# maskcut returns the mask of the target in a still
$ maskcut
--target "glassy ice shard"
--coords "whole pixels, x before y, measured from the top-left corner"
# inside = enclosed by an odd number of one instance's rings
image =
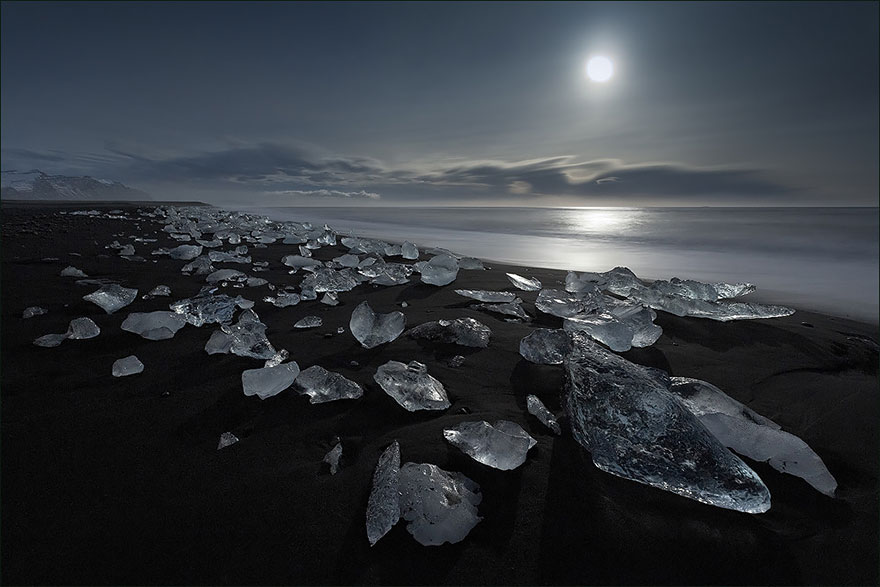
[[[117,284],[110,284],[102,287],[94,292],[83,297],[84,300],[94,303],[103,309],[107,314],[111,314],[116,311],[130,304],[136,299],[138,289],[125,288]]]
[[[536,445],[536,441],[517,424],[506,420],[499,420],[491,424],[485,421],[462,422],[452,428],[444,429],[443,434],[445,439],[478,462],[500,470],[512,470],[525,462],[527,451]]]
[[[335,475],[338,471],[340,458],[343,450],[341,443],[337,442],[333,448],[326,454],[321,461],[329,465],[331,475]]]
[[[418,259],[419,255],[419,251],[416,245],[406,240],[401,247],[401,251],[403,258],[407,259],[412,260]]]
[[[229,432],[225,432],[221,434],[217,448],[218,451],[240,441],[233,433]]]
[[[604,307],[605,303],[603,296],[596,286],[574,293],[553,289],[542,289],[536,298],[535,307],[542,312],[564,318],[593,312]]]
[[[267,326],[259,320],[258,315],[251,309],[243,311],[235,324],[225,324],[221,326],[222,331],[231,337],[230,352],[239,356],[263,359],[270,359],[275,355],[276,351],[266,337],[265,333]]]
[[[521,356],[532,363],[552,365],[562,364],[570,343],[568,334],[560,329],[548,329],[538,328],[521,340],[519,349]]]
[[[406,463],[399,470],[400,497],[400,516],[409,522],[407,529],[417,542],[426,546],[460,542],[482,518],[478,514],[477,506],[482,500],[479,485],[461,473],[444,471],[435,465],[427,463]]]
[[[117,377],[127,376],[143,372],[144,366],[142,362],[134,355],[130,355],[130,356],[116,360],[112,366],[112,376]]]
[[[556,418],[546,407],[537,396],[531,394],[527,396],[527,408],[528,412],[537,418],[556,435],[561,435],[561,428]]]
[[[340,374],[329,371],[318,365],[314,365],[300,372],[295,381],[295,385],[299,393],[310,396],[310,403],[314,404],[346,399],[355,399],[363,396],[363,390],[357,383],[346,378]]]
[[[433,342],[447,344],[456,344],[469,347],[484,348],[488,347],[491,331],[488,327],[476,320],[469,318],[458,318],[451,320],[441,320],[424,323],[409,330],[406,334],[412,338],[422,338]]]
[[[669,389],[700,421],[721,443],[739,453],[757,461],[766,462],[778,471],[800,477],[823,494],[833,497],[838,484],[819,456],[800,438],[782,430],[778,424],[760,415],[729,396],[713,385],[701,380],[672,376]]]
[[[433,256],[422,268],[421,271],[421,281],[427,284],[442,286],[451,283],[456,279],[459,268],[459,264],[455,257],[445,254]]]
[[[36,316],[47,314],[48,310],[44,308],[36,306],[32,306],[25,309],[22,314],[22,319],[27,319]]]
[[[273,367],[245,370],[241,376],[244,395],[249,396],[256,395],[261,399],[266,399],[278,394],[291,386],[299,373],[298,363],[292,362]]]
[[[168,251],[170,257],[173,259],[190,261],[202,254],[203,247],[199,245],[180,245]]]
[[[751,513],[766,512],[770,507],[770,494],[758,475],[728,450],[648,371],[605,350],[580,331],[571,334],[572,348],[565,360],[566,380],[563,402],[576,440],[591,453],[593,462],[603,471],[718,507]]]
[[[516,298],[516,294],[512,292],[478,290],[456,289],[455,293],[468,298],[482,302],[495,303],[504,303],[513,302]]]
[[[323,325],[323,321],[321,317],[317,316],[307,316],[297,321],[293,326],[294,328],[303,329],[319,327]]]
[[[60,275],[64,277],[70,277],[85,278],[89,276],[81,270],[72,266],[68,266],[61,271]]]
[[[403,312],[395,311],[385,314],[381,314],[374,312],[367,302],[363,300],[352,313],[350,321],[351,333],[363,347],[369,349],[393,341],[403,332],[406,322]]]
[[[374,471],[371,492],[369,496],[366,514],[366,529],[369,542],[371,547],[388,532],[398,521],[400,517],[400,448],[396,439],[381,455]]]
[[[137,334],[148,340],[163,340],[173,338],[177,331],[186,325],[186,319],[180,314],[169,311],[156,311],[147,313],[130,313],[121,325],[121,329],[130,332]]]
[[[542,288],[542,284],[538,279],[525,277],[512,273],[505,273],[511,283],[517,288],[524,291],[537,291]]]
[[[101,330],[94,321],[87,317],[80,317],[70,321],[66,337],[72,340],[83,339],[90,339],[96,337],[100,334]]]
[[[418,410],[445,410],[451,405],[447,396],[444,386],[436,379],[427,373],[427,366],[414,360],[406,364],[392,360],[379,367],[373,378],[385,392],[404,408],[410,412]]]

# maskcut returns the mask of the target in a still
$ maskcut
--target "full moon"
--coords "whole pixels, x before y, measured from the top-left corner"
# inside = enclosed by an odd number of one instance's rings
[[[587,64],[587,75],[592,81],[601,82],[606,82],[612,77],[614,70],[612,62],[608,58],[599,56],[590,59]]]

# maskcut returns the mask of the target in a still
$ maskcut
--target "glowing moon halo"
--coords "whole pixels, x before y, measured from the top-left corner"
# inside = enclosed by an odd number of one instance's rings
[[[614,70],[613,63],[606,57],[597,56],[592,58],[588,61],[586,71],[590,80],[597,82],[606,82],[613,76]]]

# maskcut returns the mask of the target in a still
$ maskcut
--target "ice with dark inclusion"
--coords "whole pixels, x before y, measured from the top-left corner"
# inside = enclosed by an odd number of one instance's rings
[[[482,302],[493,303],[505,303],[512,302],[516,299],[516,295],[512,292],[478,290],[456,289],[455,293],[468,298]]]
[[[116,311],[132,303],[136,298],[138,290],[136,289],[123,287],[117,284],[110,284],[102,287],[94,292],[83,297],[84,300],[94,303],[103,309],[107,314],[111,314]]]
[[[474,526],[482,520],[478,513],[477,507],[482,499],[479,485],[461,473],[446,471],[431,463],[406,463],[400,468],[399,475],[400,496],[399,501],[399,515],[408,521],[407,529],[416,541],[425,546],[441,545],[447,542],[451,544],[457,543],[464,539]]]
[[[514,273],[505,273],[511,283],[517,288],[524,291],[537,291],[541,289],[543,284],[537,279],[524,277]]]
[[[43,315],[48,313],[47,309],[37,306],[33,306],[25,309],[22,314],[22,318],[25,319],[31,318],[35,316]]]
[[[112,375],[115,377],[121,377],[141,373],[144,369],[143,363],[134,355],[130,355],[130,356],[116,360],[112,366]]]
[[[498,304],[487,303],[475,304],[470,307],[504,315],[509,315],[524,320],[530,320],[531,318],[521,306],[522,300],[516,297],[513,301],[506,303],[496,303]]]
[[[575,439],[591,453],[594,464],[603,471],[718,507],[751,513],[766,512],[770,507],[770,493],[757,474],[719,442],[706,428],[651,372],[603,349],[582,332],[571,333],[572,347],[565,360],[566,379],[563,402]]]
[[[568,351],[570,343],[568,334],[560,329],[548,329],[538,328],[521,340],[519,349],[521,356],[532,363],[552,365],[562,364],[565,356]]]
[[[265,333],[267,326],[259,320],[258,315],[253,310],[249,309],[243,311],[235,324],[223,324],[220,329],[231,338],[230,352],[239,356],[263,359],[270,359],[275,355],[276,351],[266,337]]]
[[[400,405],[410,412],[418,410],[443,410],[451,406],[443,384],[427,373],[427,367],[420,362],[412,361],[407,364],[392,360],[379,367],[373,378],[379,386]]]
[[[174,302],[170,306],[171,310],[183,316],[187,322],[197,327],[207,323],[226,323],[231,321],[237,308],[247,305],[247,301],[240,297],[233,298],[225,294],[216,294],[216,289],[208,287],[203,289],[196,296]]]
[[[400,517],[400,447],[396,440],[381,454],[373,474],[372,485],[366,513],[366,528],[368,540],[371,547],[388,532],[398,521]]]
[[[333,448],[326,454],[321,461],[329,465],[331,475],[335,475],[338,471],[339,465],[339,460],[342,454],[343,449],[341,443],[337,442]]]
[[[323,325],[323,321],[321,317],[317,316],[306,316],[295,323],[292,327],[299,329],[305,329],[319,327]]]
[[[838,484],[819,456],[800,438],[782,430],[779,425],[755,412],[729,396],[712,384],[701,380],[681,377],[671,377],[669,388],[681,401],[720,442],[740,454],[757,461],[766,462],[778,471],[800,477],[823,494],[833,497]]]
[[[421,281],[427,284],[438,286],[442,286],[451,283],[456,279],[459,268],[459,264],[456,258],[447,254],[441,254],[433,257],[421,267]]]
[[[245,370],[241,376],[244,395],[249,396],[256,395],[261,399],[266,399],[278,394],[291,386],[299,373],[298,363],[292,362],[273,367]]]
[[[233,433],[229,432],[225,432],[221,434],[217,448],[218,451],[240,441]]]
[[[363,395],[363,390],[359,384],[346,378],[340,374],[329,371],[318,365],[314,365],[300,372],[295,381],[295,386],[300,394],[308,395],[312,404],[316,404],[345,399],[357,399]]]
[[[596,286],[592,286],[575,293],[554,289],[543,289],[539,292],[535,302],[535,307],[542,312],[564,318],[593,312],[605,306],[604,297]]]
[[[491,330],[480,322],[472,318],[467,317],[450,320],[442,320],[423,323],[407,331],[408,337],[425,339],[433,342],[447,344],[457,344],[462,346],[484,348],[488,347]]]
[[[399,337],[405,328],[406,318],[402,312],[396,311],[385,314],[380,314],[373,311],[367,301],[362,301],[352,313],[349,326],[352,334],[364,348],[369,349],[392,341]]]
[[[527,408],[528,412],[537,418],[548,428],[557,435],[561,435],[561,428],[556,418],[546,407],[538,397],[531,394],[527,396]]]
[[[445,439],[478,462],[500,470],[512,470],[525,462],[527,453],[537,442],[517,424],[507,420],[499,420],[491,424],[486,421],[476,421],[462,422],[451,428],[444,429],[443,434]]]
[[[121,326],[122,330],[137,334],[146,339],[153,340],[163,340],[173,338],[177,331],[186,325],[186,320],[182,315],[169,311],[156,311],[147,313],[130,313]]]

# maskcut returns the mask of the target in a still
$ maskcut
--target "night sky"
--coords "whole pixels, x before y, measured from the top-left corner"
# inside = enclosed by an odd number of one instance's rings
[[[117,179],[157,197],[279,204],[632,205],[878,205],[878,2],[590,3],[449,3],[6,2],[2,3],[2,168]],[[586,61],[599,54],[612,60],[615,72],[606,83],[591,81],[586,74]]]

